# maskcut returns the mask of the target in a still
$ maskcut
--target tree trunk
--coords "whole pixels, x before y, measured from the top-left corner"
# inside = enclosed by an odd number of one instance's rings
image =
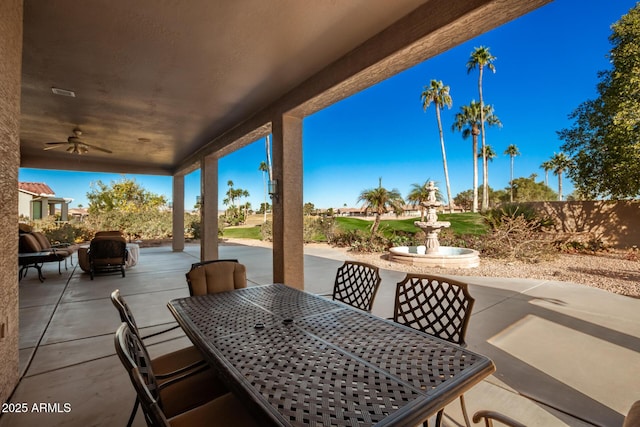
[[[449,177],[448,171],[448,167],[444,142],[443,132],[441,122],[440,112],[438,104],[436,102],[436,113],[438,125],[441,147],[443,163],[444,168],[445,180],[446,187],[448,200],[449,210],[450,213],[453,213],[453,201],[451,193]]]
[[[561,201],[563,200],[562,191],[562,171],[558,171],[558,200]]]
[[[377,232],[379,227],[380,219],[380,214],[376,212],[375,218],[371,230],[371,239],[373,239],[373,237]]]
[[[513,180],[514,160],[514,156],[511,156],[511,161],[510,186],[510,202],[513,203]]]
[[[472,138],[473,142],[472,146],[473,154],[472,158],[473,160],[473,202],[472,211],[477,214],[478,210],[478,159],[477,155],[478,139],[478,131],[475,127],[472,130]]]
[[[481,63],[479,66],[479,78],[478,82],[480,105],[481,131],[481,143],[483,170],[483,187],[482,210],[486,210],[488,207],[488,193],[487,170],[487,161],[485,148],[486,144],[485,135],[485,127],[484,106],[482,86],[483,70],[483,66]]]

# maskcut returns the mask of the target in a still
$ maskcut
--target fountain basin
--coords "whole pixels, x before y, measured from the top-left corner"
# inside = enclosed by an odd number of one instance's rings
[[[480,263],[479,252],[472,249],[444,246],[440,246],[437,253],[426,253],[426,246],[400,246],[390,248],[389,260],[407,265],[436,267],[447,268],[471,268],[478,267]]]

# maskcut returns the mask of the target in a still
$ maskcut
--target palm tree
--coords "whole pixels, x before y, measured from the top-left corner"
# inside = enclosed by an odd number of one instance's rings
[[[375,213],[375,219],[371,229],[371,236],[373,237],[377,232],[382,215],[392,209],[397,214],[402,213],[404,201],[400,193],[397,189],[389,190],[385,189],[381,184],[382,178],[379,178],[379,186],[376,188],[363,190],[359,196],[358,202],[364,202],[364,207],[373,210]]]
[[[472,137],[473,183],[473,197],[472,212],[478,212],[478,166],[477,162],[478,146],[478,135],[480,134],[481,116],[484,116],[488,124],[501,126],[501,124],[498,118],[493,114],[493,110],[491,106],[485,106],[483,115],[481,115],[480,109],[480,104],[473,100],[470,104],[461,106],[460,112],[455,115],[454,123],[452,126],[452,131],[461,131],[463,139],[467,139],[470,135]]]
[[[489,178],[488,180],[488,162],[493,160],[497,155],[497,154],[490,145],[486,145],[482,151],[482,153],[479,153],[478,156],[479,158],[483,158],[487,160],[485,164],[484,163],[484,168],[483,173],[486,178],[485,181],[488,185]],[[484,187],[483,190],[484,192]]]
[[[482,139],[482,146],[483,151],[486,144],[485,129],[484,103],[482,87],[483,73],[485,67],[495,73],[495,67],[492,62],[496,60],[496,58],[490,54],[488,47],[481,46],[473,50],[467,63],[467,72],[469,73],[477,67],[479,71],[478,85],[480,106],[480,123]],[[484,211],[488,206],[488,186],[487,177],[484,175],[483,190],[483,196],[482,207]],[[483,155],[483,168],[486,168],[487,159]]]
[[[450,213],[453,213],[453,199],[451,193],[446,154],[442,127],[441,120],[440,109],[445,106],[451,108],[452,103],[452,99],[449,92],[451,87],[447,86],[444,86],[442,81],[437,81],[432,79],[429,86],[425,86],[421,96],[424,112],[433,103],[435,107],[437,121],[443,162],[446,187]]]
[[[266,162],[265,163],[264,161],[260,163],[259,168],[258,170],[262,172],[263,179],[264,195],[264,210],[263,223],[267,223],[267,208],[266,210],[267,202],[267,175],[269,171],[269,168]]]
[[[510,144],[504,152],[504,154],[510,156],[510,202],[513,203],[513,189],[514,169],[514,158],[520,154],[518,147],[514,144]]]
[[[422,185],[417,183],[411,184],[411,190],[406,199],[411,205],[416,206],[420,206],[421,217],[421,221],[424,221],[425,215],[425,208],[422,204],[428,200],[429,193],[428,186],[431,180],[429,177]],[[441,201],[443,200],[442,193],[437,189],[435,194],[436,200]]]
[[[566,170],[570,169],[573,165],[573,161],[563,153],[561,152],[559,153],[555,153],[553,157],[550,160],[552,167],[553,173],[558,176],[558,200],[562,201],[563,197],[562,190],[562,173]]]
[[[553,165],[551,161],[549,160],[547,161],[546,161],[541,164],[541,168],[543,168],[545,172],[545,185],[549,186],[548,185],[548,172],[552,170],[553,169]]]

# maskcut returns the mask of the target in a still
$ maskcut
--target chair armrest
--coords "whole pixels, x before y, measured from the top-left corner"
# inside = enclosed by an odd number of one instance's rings
[[[164,375],[156,375],[156,378],[160,379],[171,378],[164,382],[159,385],[158,389],[161,390],[183,380],[200,373],[201,373],[211,368],[204,361],[200,361],[193,364],[189,366]],[[197,367],[197,370],[192,368]]]
[[[480,410],[474,414],[472,419],[474,423],[479,423],[483,418],[485,421],[485,425],[488,427],[492,427],[492,420],[495,420],[505,425],[512,427],[526,427],[525,425],[511,418],[499,413],[494,411],[484,410]]]
[[[146,340],[146,339],[154,337],[173,330],[180,328],[180,326],[179,325],[175,325],[171,327],[170,328],[146,335],[141,337],[142,340]]]
[[[163,374],[155,374],[156,378],[160,379],[175,378],[175,380],[180,380],[188,377],[192,375],[203,371],[209,368],[208,364],[204,360],[200,360],[182,368],[178,369],[174,371]]]

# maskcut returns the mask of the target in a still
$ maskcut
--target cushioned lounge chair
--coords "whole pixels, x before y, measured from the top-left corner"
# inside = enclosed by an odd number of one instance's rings
[[[117,272],[121,273],[122,277],[125,277],[125,266],[127,258],[126,240],[122,237],[118,236],[105,236],[103,237],[96,237],[91,241],[88,253],[91,280],[93,280],[95,275],[99,273]]]

